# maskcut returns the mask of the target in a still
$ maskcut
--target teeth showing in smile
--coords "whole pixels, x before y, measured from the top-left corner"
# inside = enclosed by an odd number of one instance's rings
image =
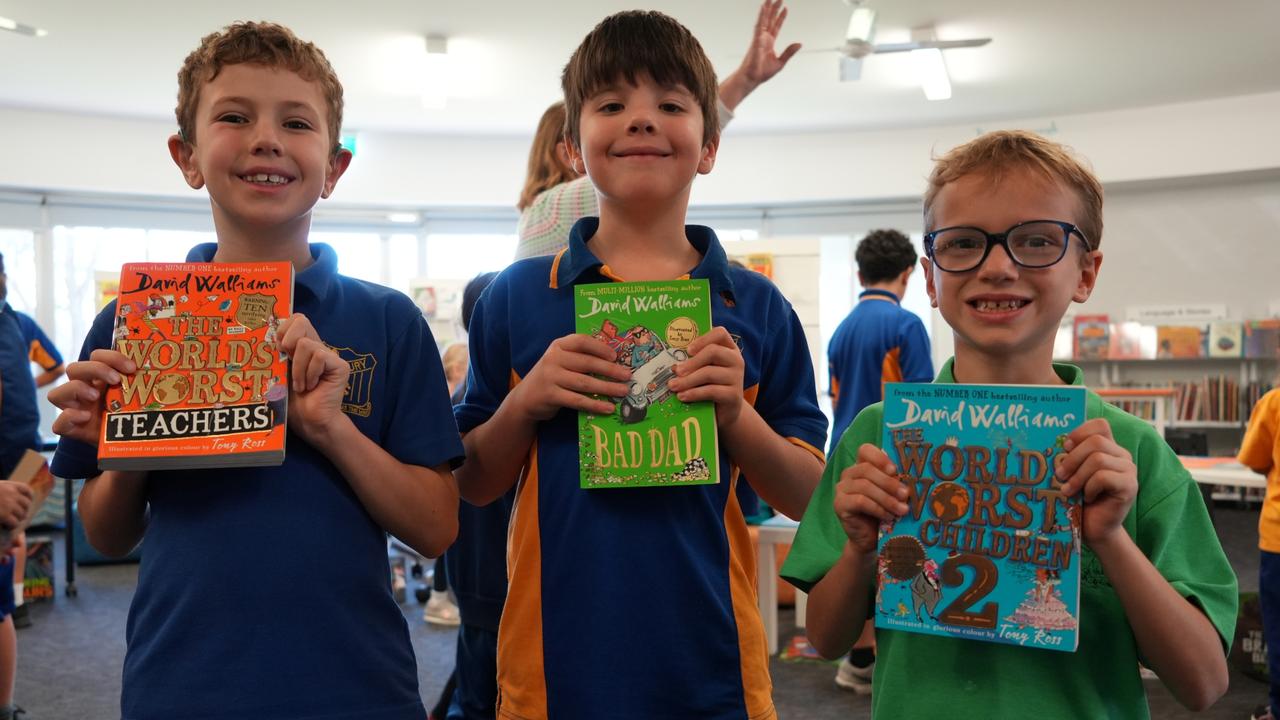
[[[290,182],[289,178],[280,175],[259,173],[259,174],[241,176],[243,180],[250,182],[279,185]]]
[[[1006,312],[1020,308],[1028,302],[1024,300],[1002,300],[998,301],[988,300],[979,300],[974,302],[976,309],[981,312]]]

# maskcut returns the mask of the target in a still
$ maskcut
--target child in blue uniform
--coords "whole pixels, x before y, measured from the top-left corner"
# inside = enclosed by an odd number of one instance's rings
[[[462,456],[437,349],[422,315],[408,298],[384,287],[340,276],[332,248],[307,243],[313,205],[330,194],[352,158],[338,143],[343,90],[322,52],[278,24],[240,22],[204,38],[179,72],[178,134],[169,139],[169,150],[190,186],[208,188],[218,243],[195,247],[187,260],[202,262],[292,261],[295,269],[294,313],[279,329],[279,344],[291,359],[287,459],[281,467],[97,473],[95,454],[103,390],[137,368],[111,346],[113,305],[98,316],[67,382],[49,396],[63,410],[53,428],[62,436],[53,465],[57,476],[88,478],[78,504],[89,541],[106,554],[123,555],[145,537],[146,547],[127,627],[121,715],[127,719],[223,717],[418,720],[425,717],[407,625],[392,595],[384,538],[389,531],[426,556],[441,554],[456,533],[457,493],[450,469]]]
[[[873,681],[873,714],[879,717],[1147,718],[1148,712],[1138,660],[1154,670],[1177,699],[1194,710],[1212,705],[1227,689],[1226,651],[1234,634],[1238,584],[1220,546],[1196,484],[1152,426],[1088,394],[1086,421],[1069,434],[1055,463],[1062,494],[1083,496],[1079,648],[1073,654],[890,630],[876,631],[877,657]],[[1055,332],[1069,304],[1088,300],[1101,267],[1102,189],[1094,175],[1062,147],[1030,133],[1010,131],[987,134],[947,154],[936,163],[924,201],[926,260],[923,265],[930,298],[955,334],[955,355],[940,371],[936,383],[1083,385],[1080,369],[1051,361]],[[879,523],[906,514],[907,489],[880,444],[884,407],[878,402],[861,411],[842,438],[802,522],[781,574],[810,593],[807,621],[808,638],[824,656],[835,657],[851,646],[873,609]]]
[[[801,512],[821,473],[826,422],[817,405],[812,366],[800,324],[788,302],[764,276],[731,267],[713,231],[684,223],[694,176],[711,171],[718,143],[715,73],[696,39],[680,24],[661,13],[636,11],[610,16],[589,34],[568,63],[563,79],[571,160],[597,187],[601,217],[580,219],[559,255],[521,260],[494,279],[475,310],[469,340],[472,358],[467,394],[455,411],[469,456],[457,475],[465,498],[480,505],[501,497],[518,480],[508,553],[509,591],[498,633],[498,717],[531,719],[774,718],[766,645],[754,589],[754,551],[733,489],[740,469],[767,503],[792,517]],[[603,340],[574,333],[574,285],[615,280],[668,280],[688,276],[710,280],[713,328],[692,342],[669,387],[683,401],[712,401],[716,408],[722,473],[718,485],[590,490],[579,488],[577,411],[612,413],[615,405],[590,395],[623,397],[630,374]]]

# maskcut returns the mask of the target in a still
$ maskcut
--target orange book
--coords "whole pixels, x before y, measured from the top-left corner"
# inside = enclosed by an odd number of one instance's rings
[[[279,322],[292,313],[293,265],[286,263],[132,263],[122,266],[112,346],[137,363],[138,371],[107,391],[98,452],[99,468],[106,470],[143,470],[280,465],[284,458],[288,390],[286,357],[280,349],[277,336]]]
[[[28,526],[53,489],[54,481],[47,462],[39,452],[27,449],[7,480],[29,486],[33,493],[32,501],[25,516],[16,526],[0,529],[0,554],[6,553],[11,543],[14,534],[23,530]]]

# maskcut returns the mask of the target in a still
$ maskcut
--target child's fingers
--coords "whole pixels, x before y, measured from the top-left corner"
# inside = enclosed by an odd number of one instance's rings
[[[879,483],[865,477],[860,477],[841,481],[837,486],[837,498],[843,497],[843,505],[851,507],[884,520],[891,516],[901,516],[909,510],[905,500],[905,490],[895,478],[887,482]]]
[[[596,355],[561,348],[557,353],[546,358],[549,363],[563,370],[584,375],[598,375],[615,379],[620,382],[624,382],[630,379],[631,371],[611,360],[602,358]]]
[[[1064,447],[1069,453],[1090,437],[1097,436],[1114,440],[1109,423],[1103,418],[1094,418],[1083,423],[1066,436]]]
[[[1104,496],[1109,495],[1125,498],[1134,494],[1127,481],[1127,474],[1113,469],[1106,469],[1095,472],[1083,488],[1083,498],[1086,503],[1092,503]]]
[[[122,371],[118,370],[106,361],[102,360],[92,360],[73,363],[67,367],[67,377],[69,381],[79,381],[91,384],[95,382],[105,385],[119,385],[122,380]],[[111,352],[109,351],[95,351],[94,356],[101,352]],[[128,361],[129,366],[132,367],[132,361]]]
[[[131,374],[137,371],[137,365],[132,359],[118,351],[110,349],[97,349],[91,353],[89,362],[95,362],[104,364],[109,368],[123,374]],[[108,384],[118,384],[118,380]]]
[[[721,388],[733,391],[737,394],[741,394],[742,374],[739,369],[721,366],[704,366],[687,375],[682,375],[671,379],[668,383],[669,389],[682,395],[680,399],[689,402],[683,397],[683,393],[706,389],[711,392],[718,392]]]
[[[562,387],[552,388],[548,401],[552,406],[587,412],[598,415],[608,415],[614,412],[615,406],[610,402],[598,400],[587,395],[569,390]]]
[[[277,332],[281,349],[292,356],[301,340],[308,339],[320,341],[319,335],[307,317],[300,313],[295,313],[288,318],[280,322]]]
[[[686,348],[689,355],[695,357],[701,353],[707,348],[717,346],[736,351],[737,347],[728,331],[722,326],[715,326],[708,332],[695,338]]]
[[[52,431],[59,436],[65,436],[76,437],[81,430],[88,429],[97,413],[90,410],[66,409],[57,416],[51,426]]]
[[[1090,454],[1063,482],[1061,489],[1062,494],[1070,496],[1075,494],[1092,482],[1093,478],[1104,472],[1122,473],[1132,466],[1132,462],[1128,462],[1123,458],[1099,452]]]
[[[863,443],[858,449],[856,458],[859,463],[867,463],[875,467],[885,474],[896,477],[898,470],[884,450],[870,443]]]
[[[90,384],[80,380],[74,380],[63,384],[50,391],[47,399],[54,405],[62,410],[87,408],[96,407],[101,397],[101,392]]]

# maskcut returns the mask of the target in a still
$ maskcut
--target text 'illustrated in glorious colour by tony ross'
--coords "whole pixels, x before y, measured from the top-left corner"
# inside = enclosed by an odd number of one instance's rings
[[[1080,570],[1080,499],[1062,496],[1054,472],[1054,458],[1063,451],[1065,436],[1085,420],[1085,388],[1077,387],[889,383],[885,388],[883,446],[908,490],[908,512],[893,522],[883,523],[880,530],[875,614],[877,627],[1074,652],[1078,637]]]
[[[632,371],[627,394],[620,398],[603,398],[614,402],[615,410],[606,416],[579,412],[579,450],[581,488],[594,488],[711,484],[719,481],[718,441],[712,402],[683,403],[668,387],[676,364],[689,358],[688,345],[711,328],[709,284],[705,279],[652,282],[618,282],[575,286],[575,331],[600,339],[612,350],[614,361]]]
[[[136,363],[138,371],[107,391],[98,454],[101,469],[141,470],[274,465],[283,463],[288,392],[287,361],[279,346],[279,323],[291,314],[293,272],[291,263],[131,263],[122,268],[114,321],[112,347]]]

